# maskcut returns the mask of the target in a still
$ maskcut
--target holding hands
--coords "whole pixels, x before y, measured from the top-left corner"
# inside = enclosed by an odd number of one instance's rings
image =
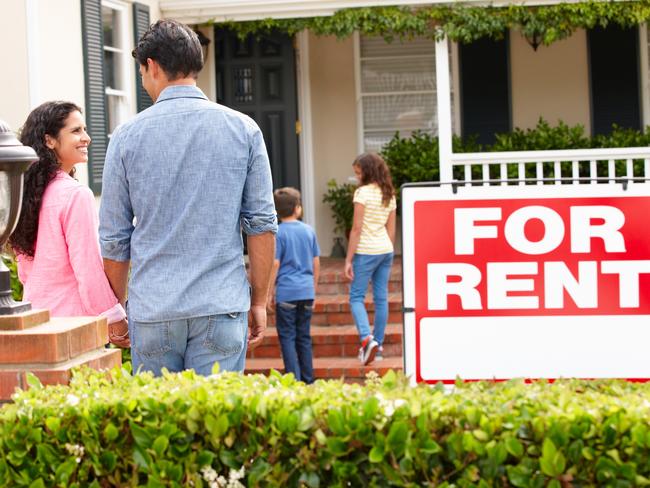
[[[129,334],[128,323],[126,319],[108,324],[109,342],[121,348],[130,348],[130,339]]]

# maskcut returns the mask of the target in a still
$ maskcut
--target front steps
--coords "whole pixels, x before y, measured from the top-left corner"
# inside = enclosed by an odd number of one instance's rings
[[[316,379],[337,379],[342,378],[349,382],[359,382],[365,379],[367,373],[374,371],[382,376],[388,369],[403,370],[401,272],[401,261],[398,256],[394,262],[389,283],[389,316],[384,343],[383,361],[376,361],[366,366],[362,365],[356,357],[360,346],[358,334],[352,318],[348,301],[349,282],[343,277],[344,260],[340,259],[321,258],[321,272],[311,325],[314,373]],[[269,325],[263,343],[248,354],[246,365],[246,373],[260,373],[267,374],[273,369],[284,372],[277,332],[274,326],[274,317],[272,313],[269,317]],[[366,300],[372,324],[373,317],[370,293]]]

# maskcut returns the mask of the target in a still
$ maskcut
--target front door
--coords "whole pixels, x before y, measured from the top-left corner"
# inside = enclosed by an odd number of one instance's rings
[[[257,122],[263,133],[271,165],[274,187],[291,186],[300,189],[300,178],[298,152],[296,86],[295,57],[292,39],[288,35],[277,33],[257,38],[251,35],[242,41],[234,32],[215,27],[217,102],[248,115]]]

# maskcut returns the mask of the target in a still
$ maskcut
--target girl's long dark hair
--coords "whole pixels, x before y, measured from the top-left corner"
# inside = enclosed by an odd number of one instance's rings
[[[70,113],[82,110],[72,102],[53,101],[44,103],[30,113],[21,131],[20,140],[23,145],[30,146],[35,150],[39,160],[33,164],[24,175],[24,189],[20,217],[15,230],[8,241],[15,252],[26,255],[30,257],[34,257],[40,210],[44,193],[47,187],[61,167],[54,150],[48,148],[44,137],[48,135],[53,138],[57,138]],[[73,168],[71,175],[75,172]]]
[[[376,153],[368,152],[357,157],[352,165],[359,167],[361,171],[361,179],[360,184],[364,185],[372,183],[376,183],[382,191],[382,202],[384,206],[388,206],[395,193],[389,169],[383,158]]]

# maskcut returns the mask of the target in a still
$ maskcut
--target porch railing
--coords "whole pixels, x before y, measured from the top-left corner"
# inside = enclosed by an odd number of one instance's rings
[[[533,184],[595,184],[622,181],[627,181],[631,183],[647,181],[650,177],[650,147],[629,147],[622,148],[504,152],[480,153],[455,153],[450,156],[451,171],[456,181],[462,181],[465,185],[480,184],[486,185],[497,184],[503,185],[516,184],[520,185]]]

